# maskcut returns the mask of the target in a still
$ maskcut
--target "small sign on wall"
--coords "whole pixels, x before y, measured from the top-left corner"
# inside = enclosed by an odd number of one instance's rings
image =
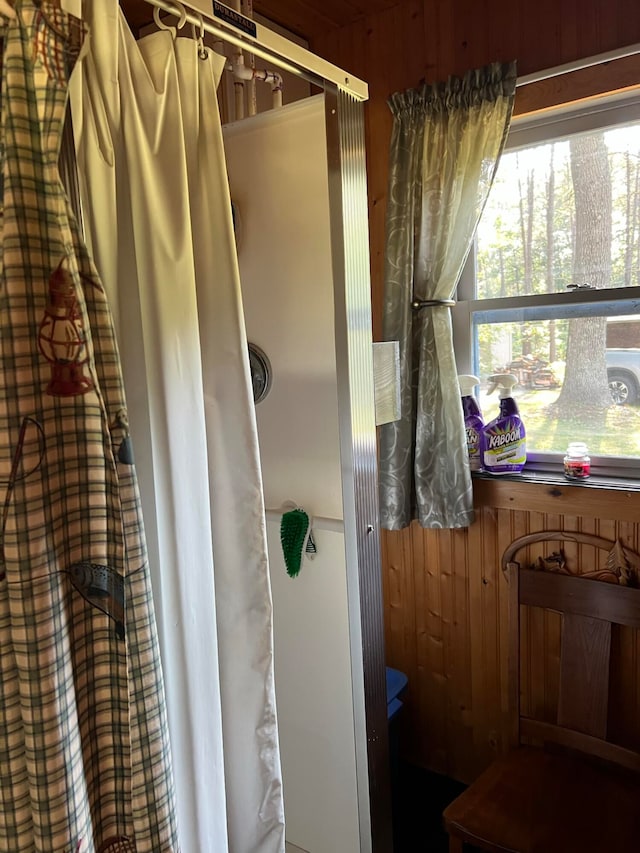
[[[376,426],[399,420],[401,415],[399,345],[398,341],[373,343],[373,356],[375,415]]]

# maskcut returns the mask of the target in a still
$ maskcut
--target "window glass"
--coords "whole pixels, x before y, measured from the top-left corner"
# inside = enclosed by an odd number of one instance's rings
[[[564,400],[562,394],[566,368],[567,346],[572,320],[568,318],[501,322],[484,322],[492,316],[480,313],[476,319],[478,375],[481,381],[479,402],[486,421],[498,415],[497,393],[487,394],[488,378],[492,373],[512,373],[519,380],[514,392],[527,432],[527,442],[530,452],[563,454],[571,441],[585,441],[594,456],[640,458],[640,316],[604,318],[595,318],[596,322],[604,324],[607,343],[602,367],[611,397],[604,405],[594,402],[587,391],[594,377],[585,376],[585,393],[575,401]],[[635,342],[636,347],[620,347],[617,343]]]
[[[458,288],[458,302],[453,315],[459,373],[474,372],[481,380],[479,399],[486,422],[497,416],[498,399],[487,394],[489,375],[500,372],[513,373],[519,379],[515,395],[525,423],[529,459],[560,463],[569,442],[585,441],[599,465],[640,470],[640,98],[621,106],[614,104],[571,113],[567,120],[545,116],[512,130],[477,231],[475,246]]]
[[[477,298],[495,298],[566,291],[572,285],[587,284],[597,288],[636,286],[640,284],[640,121],[607,130],[600,130],[504,153],[477,232]]]

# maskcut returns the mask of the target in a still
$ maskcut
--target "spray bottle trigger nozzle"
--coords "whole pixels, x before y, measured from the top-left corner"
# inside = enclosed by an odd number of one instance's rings
[[[512,396],[512,388],[519,383],[516,376],[512,374],[499,373],[488,376],[488,380],[489,384],[488,391],[489,394],[499,388],[501,398]]]

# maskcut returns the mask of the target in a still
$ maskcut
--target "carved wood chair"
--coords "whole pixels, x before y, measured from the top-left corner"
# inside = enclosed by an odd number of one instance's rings
[[[637,582],[638,555],[616,543],[586,534],[553,531],[517,538],[503,554],[502,565],[509,583],[509,658],[510,752],[495,762],[443,812],[449,839],[449,853],[462,853],[466,845],[495,853],[625,853],[640,850],[640,754],[607,741],[610,655],[612,623],[640,629],[640,590],[620,583]],[[529,605],[562,613],[559,699],[556,724],[523,717],[520,711],[520,605]],[[523,568],[513,559],[520,547],[546,540],[555,542],[568,540],[610,550],[608,570],[589,574],[610,583],[570,574],[563,565],[555,572]],[[523,739],[542,744],[544,748],[523,745]]]

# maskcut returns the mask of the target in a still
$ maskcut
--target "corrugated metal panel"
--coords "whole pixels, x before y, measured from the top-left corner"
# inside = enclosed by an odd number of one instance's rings
[[[368,767],[368,798],[360,791],[361,817],[361,849],[387,853],[392,847],[385,667],[377,472],[367,200],[363,105],[346,93],[327,87],[326,102],[336,320],[336,340],[347,555],[356,721],[366,727],[366,745],[360,742],[359,768]],[[365,786],[364,772],[359,772],[359,785]],[[368,801],[369,815],[361,814]]]

